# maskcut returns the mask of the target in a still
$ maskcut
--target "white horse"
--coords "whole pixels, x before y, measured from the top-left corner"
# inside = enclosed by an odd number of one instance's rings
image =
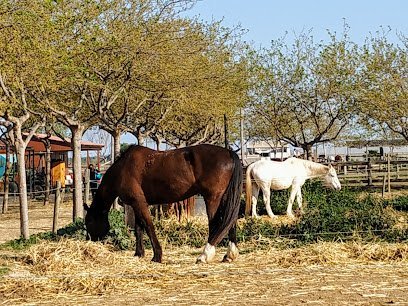
[[[259,188],[261,188],[263,193],[263,198],[269,217],[274,218],[275,216],[271,209],[270,202],[270,190],[281,190],[291,188],[291,192],[288,203],[287,210],[287,215],[293,218],[292,206],[296,196],[298,206],[302,211],[302,199],[301,188],[307,179],[318,177],[324,177],[324,182],[326,186],[336,190],[341,190],[341,185],[338,179],[337,174],[333,166],[329,165],[328,166],[310,161],[292,157],[282,162],[267,160],[260,160],[249,165],[246,172],[246,213],[250,212],[252,202],[252,216],[257,218],[256,206],[259,193]]]

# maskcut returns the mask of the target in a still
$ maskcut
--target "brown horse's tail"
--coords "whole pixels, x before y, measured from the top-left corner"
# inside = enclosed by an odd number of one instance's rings
[[[254,163],[253,163],[249,165],[246,170],[246,184],[245,188],[246,196],[245,215],[249,215],[251,213],[252,195],[252,182],[251,173],[253,166],[254,168]]]
[[[209,227],[209,243],[215,246],[223,239],[232,226],[234,226],[238,218],[242,188],[242,168],[240,160],[238,156],[235,152],[230,151],[231,156],[234,164],[233,172],[229,182],[228,186],[223,195],[219,206],[214,217],[210,222]]]

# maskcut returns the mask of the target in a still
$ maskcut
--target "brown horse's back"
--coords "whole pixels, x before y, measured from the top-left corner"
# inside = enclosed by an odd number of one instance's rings
[[[125,153],[117,164],[111,171],[117,171],[116,175],[111,175],[117,181],[119,193],[123,195],[128,194],[132,198],[134,192],[142,192],[149,204],[164,204],[179,201],[187,198],[199,193],[200,194],[209,196],[221,194],[223,193],[231,177],[233,165],[229,151],[217,146],[207,145],[199,145],[184,148],[161,152],[138,146],[133,146]]]

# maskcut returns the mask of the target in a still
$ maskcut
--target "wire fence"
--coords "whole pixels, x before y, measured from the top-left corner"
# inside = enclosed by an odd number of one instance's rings
[[[43,190],[39,190],[29,191],[27,190],[26,194],[29,196],[34,195],[39,195],[46,194],[44,193],[48,190],[44,189]],[[74,187],[70,185],[66,185],[65,187],[61,187],[60,191],[61,190],[67,189],[71,190],[75,190],[75,187]],[[10,192],[9,190],[8,194],[17,196],[21,194],[20,192]],[[51,193],[55,193],[58,188],[54,187],[55,188],[50,188],[49,191]],[[89,190],[96,190],[99,188],[97,187],[90,187]],[[81,188],[83,192],[87,188],[84,186]],[[4,191],[2,192],[0,192],[0,196],[4,196]],[[89,182],[95,183],[99,182],[97,181],[91,181]]]

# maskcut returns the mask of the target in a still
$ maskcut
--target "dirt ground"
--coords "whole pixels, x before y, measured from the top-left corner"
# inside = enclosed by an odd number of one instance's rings
[[[160,264],[149,262],[152,255],[151,250],[147,250],[146,258],[133,258],[131,250],[121,254],[136,265],[133,271],[124,273],[87,275],[87,279],[111,278],[111,288],[101,288],[94,294],[87,292],[62,293],[53,295],[41,294],[40,288],[33,292],[31,297],[20,299],[4,297],[0,294],[0,305],[176,305],[242,305],[246,304],[261,305],[408,305],[408,260],[390,262],[372,261],[363,262],[352,260],[341,261],[337,264],[332,262],[311,264],[293,261],[287,263],[276,264],[277,251],[253,250],[244,246],[240,248],[241,254],[235,263],[227,264],[219,262],[226,250],[222,248],[217,248],[217,261],[207,265],[195,265],[195,259],[201,250],[185,247],[177,248],[164,246],[164,263]],[[52,225],[52,206],[46,207],[38,203],[33,203],[30,207],[30,234],[50,230]],[[0,241],[19,238],[18,207],[11,207],[10,212],[0,216]],[[72,206],[69,202],[61,206],[60,227],[70,222]],[[62,276],[66,281],[74,283],[81,281],[81,276],[74,272]],[[27,277],[29,282],[43,281],[47,276],[19,276],[18,271],[9,277]],[[115,286],[115,281],[124,280],[130,282],[125,291],[120,285]],[[6,257],[11,255],[0,251],[0,256]],[[121,267],[115,267],[116,271],[121,271]],[[0,277],[0,290],[3,281]]]
[[[29,235],[52,230],[53,218],[53,203],[46,206],[44,206],[42,201],[31,200],[29,204]],[[17,201],[12,201],[9,206],[8,212],[4,214],[0,214],[0,243],[10,240],[16,239],[20,237],[19,208]],[[58,226],[62,227],[72,222],[72,201],[64,201],[61,205],[59,211]]]

